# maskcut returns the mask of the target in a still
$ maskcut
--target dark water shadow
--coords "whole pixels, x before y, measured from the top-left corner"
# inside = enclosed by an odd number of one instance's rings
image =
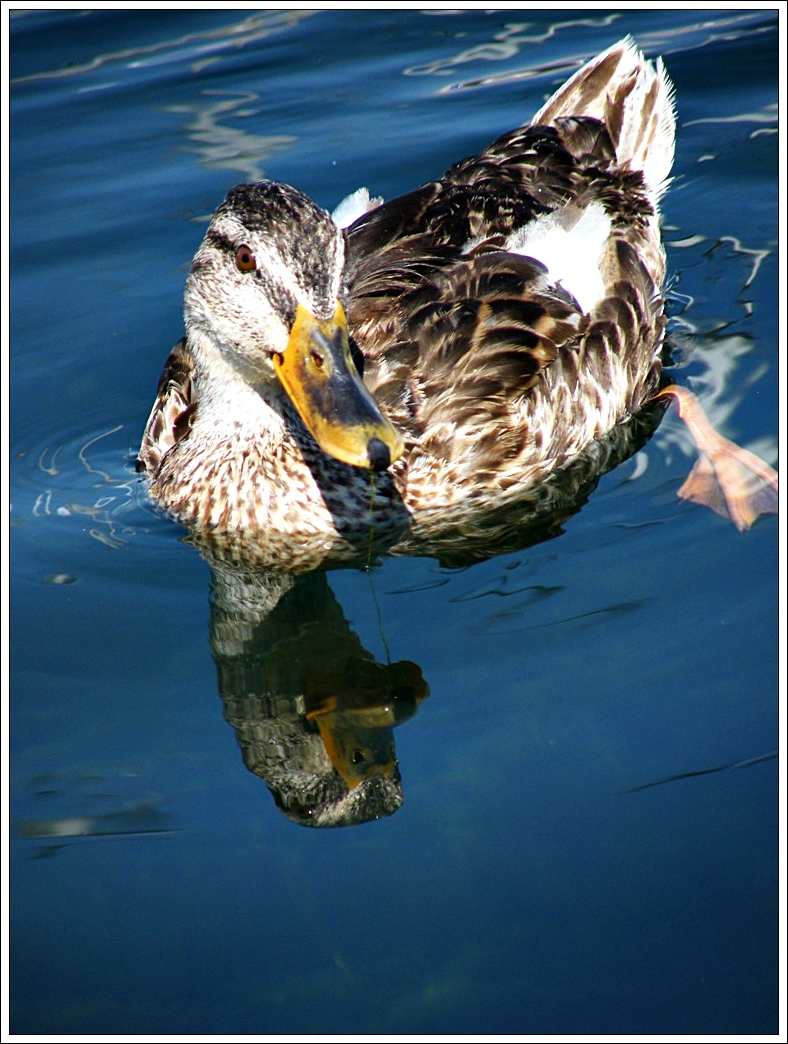
[[[264,781],[281,813],[297,823],[318,827],[356,824],[393,814],[403,802],[402,781],[396,756],[394,730],[414,717],[430,690],[419,665],[406,661],[382,663],[366,650],[345,617],[328,580],[331,568],[368,568],[384,555],[432,557],[445,567],[463,567],[558,537],[569,519],[581,510],[603,475],[643,447],[655,431],[664,412],[664,403],[650,404],[523,499],[495,511],[444,526],[391,534],[363,532],[328,550],[321,541],[292,548],[277,533],[255,541],[193,532],[187,537],[209,563],[212,572],[210,638],[225,718],[234,729],[246,768]]]

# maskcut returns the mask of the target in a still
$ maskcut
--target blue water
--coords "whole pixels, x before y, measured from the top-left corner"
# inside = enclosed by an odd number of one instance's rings
[[[207,217],[235,182],[265,176],[296,184],[328,208],[361,184],[387,198],[413,187],[527,119],[579,62],[630,32],[649,55],[663,54],[676,86],[679,126],[675,181],[664,203],[677,376],[697,393],[722,432],[777,464],[778,405],[777,182],[778,13],[766,10],[517,11],[18,11],[10,18],[10,1031],[22,1034],[523,1034],[748,1034],[777,1032],[778,796],[778,517],[766,515],[745,535],[714,514],[675,497],[695,458],[680,424],[670,413],[646,448],[608,475],[557,538],[457,569],[428,558],[385,558],[369,573],[348,568],[314,576],[281,628],[298,662],[298,628],[311,620],[361,646],[378,665],[408,663],[415,700],[394,732],[404,803],[392,816],[340,830],[307,830],[281,815],[263,781],[247,770],[219,693],[211,643],[210,567],[178,529],[147,506],[132,465],[165,356],[180,335],[183,280]]]

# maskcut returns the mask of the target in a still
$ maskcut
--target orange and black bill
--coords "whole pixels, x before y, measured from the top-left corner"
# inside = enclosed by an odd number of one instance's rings
[[[378,471],[384,470],[403,454],[404,448],[402,437],[385,417],[358,374],[350,354],[346,314],[339,302],[332,320],[319,320],[299,304],[285,353],[273,355],[275,370],[310,433],[324,452],[347,464]]]

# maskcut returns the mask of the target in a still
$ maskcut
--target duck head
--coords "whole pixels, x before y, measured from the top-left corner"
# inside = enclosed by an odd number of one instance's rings
[[[321,450],[344,463],[382,471],[403,453],[403,442],[363,383],[351,355],[345,304],[343,234],[328,214],[297,189],[266,181],[234,187],[215,213],[191,267],[186,287],[184,312],[187,334],[195,344],[206,344],[221,355],[244,381],[273,403],[280,401],[283,388]]]

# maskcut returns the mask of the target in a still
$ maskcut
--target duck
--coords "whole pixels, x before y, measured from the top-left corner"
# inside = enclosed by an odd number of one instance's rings
[[[359,189],[331,214],[295,187],[268,180],[234,186],[215,212],[190,267],[184,294],[184,336],[167,358],[136,462],[154,504],[195,532],[327,542],[342,539],[371,525],[457,526],[528,494],[660,394],[665,340],[665,252],[660,233],[660,202],[671,180],[676,130],[674,90],[661,58],[649,61],[629,37],[590,60],[550,97],[531,120],[412,191],[385,202]]]

